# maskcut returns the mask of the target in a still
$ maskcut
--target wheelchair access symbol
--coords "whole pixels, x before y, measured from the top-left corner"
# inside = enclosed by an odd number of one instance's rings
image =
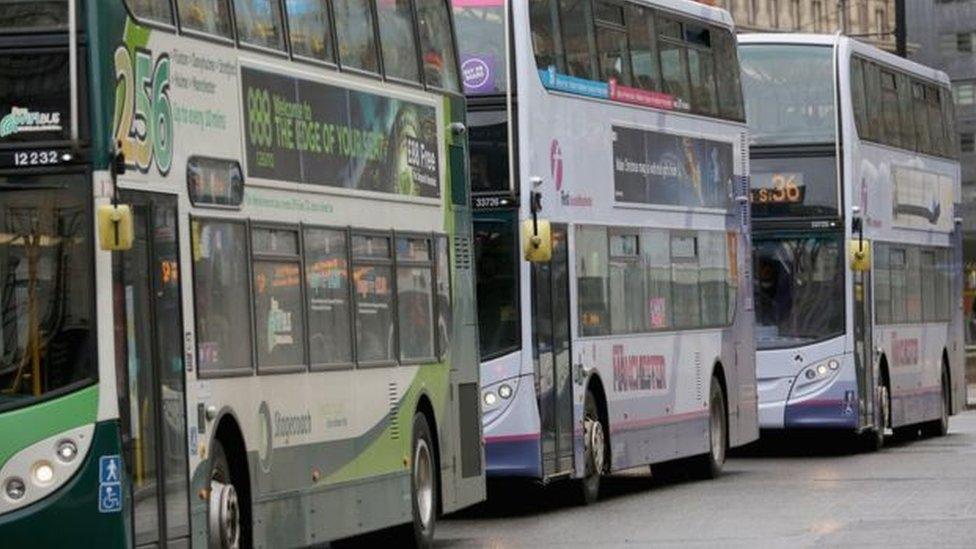
[[[122,473],[121,464],[121,458],[117,455],[110,455],[108,456],[101,456],[99,460],[99,475],[98,508],[100,513],[117,513],[121,511],[122,507],[122,498],[121,477]]]

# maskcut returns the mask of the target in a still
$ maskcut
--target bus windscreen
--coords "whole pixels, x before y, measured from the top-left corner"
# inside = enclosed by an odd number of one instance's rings
[[[835,105],[832,48],[823,46],[795,45],[744,45],[739,48],[742,83],[748,122],[753,145],[821,144],[835,142]]]
[[[758,349],[779,348],[809,344],[842,334],[845,326],[844,297],[845,272],[843,235],[837,232],[806,235],[778,236],[758,236],[754,238],[756,336]]]

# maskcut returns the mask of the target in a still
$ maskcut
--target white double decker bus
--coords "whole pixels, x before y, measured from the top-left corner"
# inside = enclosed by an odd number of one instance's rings
[[[740,39],[743,85],[752,142],[751,155],[760,421],[763,429],[835,429],[861,434],[869,450],[879,448],[888,427],[899,435],[914,435],[922,427],[934,434],[945,434],[949,416],[964,403],[960,224],[955,216],[960,198],[960,174],[948,77],[944,74],[848,38],[818,35],[743,35]]]
[[[487,471],[490,476],[581,479],[583,499],[594,500],[602,473],[685,458],[704,477],[718,474],[728,448],[757,438],[746,173],[748,151],[732,24],[727,12],[684,1],[632,2],[576,0],[532,0],[525,2],[454,0],[464,87],[468,97],[482,373],[482,399]]]

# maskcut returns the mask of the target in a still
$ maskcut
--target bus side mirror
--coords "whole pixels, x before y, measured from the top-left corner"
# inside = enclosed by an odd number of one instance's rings
[[[132,248],[134,234],[132,213],[129,205],[115,205],[107,204],[98,206],[97,211],[97,220],[100,248],[105,251],[124,251]]]
[[[552,251],[551,230],[550,224],[548,220],[524,220],[522,226],[524,256],[527,261],[535,263],[546,262],[551,260]]]
[[[871,255],[869,241],[860,239],[850,241],[850,263],[852,271],[859,272],[865,272],[870,270],[871,266]]]

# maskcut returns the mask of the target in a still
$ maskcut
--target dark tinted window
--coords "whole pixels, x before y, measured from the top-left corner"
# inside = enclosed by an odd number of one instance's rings
[[[489,111],[485,112],[471,112],[468,116],[469,140],[469,158],[471,189],[473,193],[500,192],[510,192],[508,125],[505,113],[501,111]]]
[[[754,236],[754,267],[756,334],[757,345],[759,349],[799,346],[842,334],[845,326],[845,268],[843,235],[839,233],[793,236]]]
[[[475,255],[477,271],[477,299],[481,356],[483,360],[495,357],[518,348],[520,340],[519,279],[519,267],[516,214],[515,210],[478,213],[474,223]]]
[[[0,248],[0,368],[0,410],[26,405],[70,385],[95,378],[92,303],[94,297],[92,279],[91,193],[84,180],[75,176],[40,177],[21,176],[14,178],[0,178],[0,185],[47,186],[50,190],[31,190],[0,187],[0,225],[5,233]]]

